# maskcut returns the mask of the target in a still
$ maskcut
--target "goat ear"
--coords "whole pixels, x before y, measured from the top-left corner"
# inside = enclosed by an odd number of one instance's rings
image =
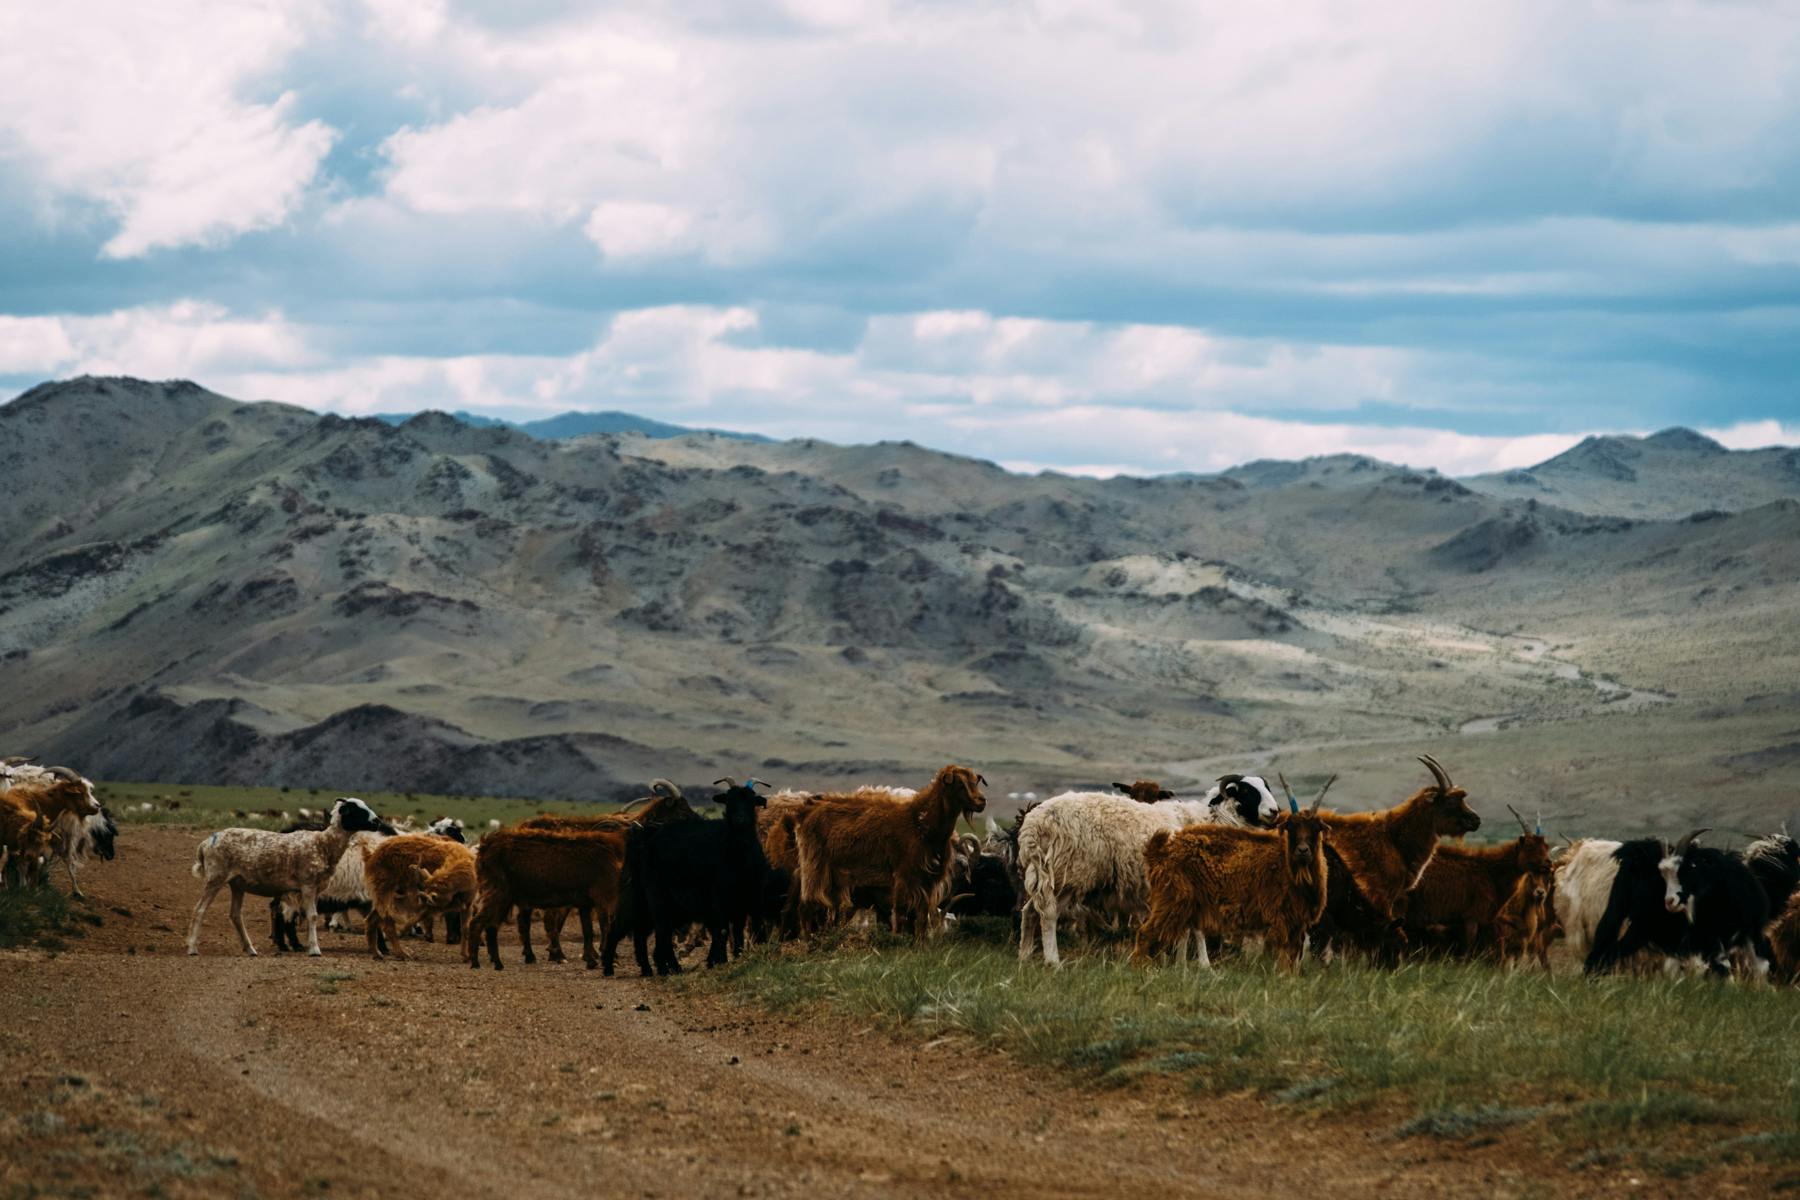
[[[988,786],[988,782],[983,775],[977,774],[976,779],[978,784],[983,787]]]
[[[1131,785],[1126,783],[1116,781],[1111,784],[1113,788],[1120,792],[1129,794],[1131,791]]]
[[[1159,799],[1165,800],[1174,798],[1175,793],[1167,789],[1159,789],[1158,794]]]

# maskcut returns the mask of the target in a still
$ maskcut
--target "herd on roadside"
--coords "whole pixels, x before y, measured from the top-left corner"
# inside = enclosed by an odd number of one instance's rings
[[[502,967],[497,930],[516,920],[523,961],[535,962],[530,924],[541,919],[550,960],[562,960],[561,935],[571,913],[580,919],[585,965],[613,973],[617,948],[629,936],[642,975],[679,972],[681,939],[707,943],[707,965],[723,964],[749,941],[802,938],[868,916],[920,938],[968,915],[1011,917],[1021,958],[1061,963],[1060,930],[1132,936],[1135,962],[1194,958],[1206,968],[1222,947],[1260,945],[1286,967],[1355,954],[1389,966],[1422,954],[1548,965],[1550,943],[1564,936],[1592,974],[1635,965],[1800,982],[1800,846],[1783,831],[1735,852],[1699,845],[1700,829],[1675,841],[1582,839],[1554,853],[1542,831],[1518,815],[1519,837],[1484,847],[1460,841],[1483,824],[1440,763],[1420,757],[1432,780],[1397,805],[1372,813],[1338,813],[1321,808],[1331,780],[1305,808],[1278,775],[1285,806],[1262,776],[1226,775],[1201,797],[1183,800],[1151,780],[1049,797],[978,839],[958,827],[984,817],[986,779],[953,763],[920,788],[866,787],[844,793],[773,792],[760,780],[717,780],[720,820],[706,820],[667,779],[616,814],[536,817],[466,844],[461,823],[446,818],[419,832],[384,821],[361,799],[339,799],[325,818],[281,830],[224,829],[198,845],[192,870],[202,885],[186,944],[195,955],[206,909],[224,891],[243,952],[257,953],[242,916],[244,896],[267,898],[276,949],[300,949],[298,921],[305,918],[307,952],[317,955],[320,917],[361,911],[370,953],[405,958],[404,935],[433,936],[439,917],[471,967]],[[112,858],[117,826],[77,771],[0,758],[0,866],[10,886],[46,883],[59,860],[78,896],[77,871],[92,857]]]

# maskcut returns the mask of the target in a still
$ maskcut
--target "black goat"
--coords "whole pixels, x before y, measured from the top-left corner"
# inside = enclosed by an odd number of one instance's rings
[[[1014,888],[1005,858],[1001,855],[987,852],[980,841],[970,835],[961,835],[955,844],[949,886],[949,896],[944,905],[945,911],[958,917],[971,916],[1014,917],[1017,911],[1018,895]]]
[[[1670,912],[1684,911],[1689,924],[1682,948],[1687,956],[1700,959],[1716,975],[1730,975],[1732,957],[1747,954],[1749,977],[1759,979],[1767,975],[1773,955],[1765,932],[1771,912],[1763,885],[1744,858],[1734,853],[1694,844],[1703,829],[1686,835],[1658,865],[1666,886],[1663,906]]]
[[[619,911],[606,940],[602,963],[606,975],[613,972],[616,946],[627,931],[632,935],[640,972],[649,976],[652,964],[645,955],[646,935],[655,931],[654,969],[661,976],[681,971],[673,946],[675,931],[691,923],[701,923],[712,936],[706,963],[711,967],[728,961],[727,946],[741,954],[746,921],[766,908],[770,868],[757,833],[755,810],[767,802],[754,788],[768,785],[752,778],[741,785],[727,777],[716,782],[726,789],[713,798],[725,808],[721,821],[684,821],[636,827],[628,832]]]
[[[1780,914],[1785,909],[1791,896],[1800,885],[1800,842],[1783,833],[1767,836],[1751,843],[1742,853],[1745,863],[1764,891],[1770,914]]]
[[[1618,865],[1605,910],[1595,928],[1592,945],[1584,964],[1585,973],[1606,973],[1621,961],[1646,948],[1654,948],[1670,958],[1681,956],[1688,929],[1686,912],[1669,910],[1665,903],[1668,887],[1661,874],[1661,864],[1670,850],[1661,839],[1647,838],[1623,842],[1612,854]]]

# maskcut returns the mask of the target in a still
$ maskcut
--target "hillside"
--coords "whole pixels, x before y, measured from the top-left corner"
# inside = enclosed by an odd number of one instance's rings
[[[667,423],[625,412],[609,411],[570,411],[552,417],[523,422],[517,422],[461,411],[452,414],[460,423],[479,428],[501,427],[515,429],[535,438],[557,440],[595,434],[612,435],[630,433],[655,438],[668,438],[700,433],[756,442],[766,442],[771,440],[761,435],[722,430],[697,428]],[[372,415],[376,419],[392,425],[403,425],[420,414],[416,413],[384,413]]]
[[[1630,521],[1485,495],[1452,480],[1359,460],[1352,471],[1144,480],[1026,476],[906,444],[761,443],[711,436],[542,439],[427,412],[398,425],[228,400],[190,384],[84,379],[38,387],[0,410],[0,461],[15,501],[0,512],[0,666],[22,684],[0,692],[0,746],[77,761],[94,776],[560,796],[616,796],[656,773],[697,780],[751,771],[799,786],[916,777],[952,758],[979,763],[1004,793],[1157,771],[1184,785],[1240,763],[1344,774],[1344,803],[1384,803],[1422,748],[1492,782],[1517,777],[1521,754],[1555,766],[1551,808],[1611,804],[1639,822],[1685,810],[1720,772],[1770,785],[1800,780],[1783,709],[1800,652],[1789,633],[1800,571],[1800,505],[1788,501],[1710,520]],[[1726,801],[1760,823],[1768,792],[1743,791]]]
[[[1653,518],[1675,518],[1706,511],[1740,511],[1783,499],[1800,498],[1800,449],[1784,447],[1734,451],[1693,430],[1676,427],[1646,437],[1616,436],[1590,437],[1564,453],[1531,468],[1471,477],[1462,481],[1477,492],[1503,499],[1534,499],[1584,513]]]

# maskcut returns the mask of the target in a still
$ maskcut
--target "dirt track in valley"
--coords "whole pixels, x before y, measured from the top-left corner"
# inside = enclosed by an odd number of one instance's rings
[[[90,867],[86,888],[103,923],[60,953],[0,953],[0,1096],[0,1195],[491,1197],[584,1196],[1258,1196],[1329,1188],[1333,1194],[1527,1194],[1558,1186],[1523,1174],[1501,1146],[1483,1152],[1392,1140],[1393,1114],[1323,1118],[1276,1114],[1251,1097],[1200,1097],[1158,1085],[1093,1090],[959,1041],[922,1042],[830,1018],[790,1018],[634,978],[605,979],[574,964],[523,967],[506,941],[507,970],[470,972],[449,946],[408,943],[420,961],[373,963],[357,935],[325,934],[326,957],[276,956],[267,944],[266,909],[245,907],[260,958],[239,955],[223,902],[209,913],[198,960],[181,952],[196,885],[187,872],[197,834],[180,829],[127,828],[118,862]]]

